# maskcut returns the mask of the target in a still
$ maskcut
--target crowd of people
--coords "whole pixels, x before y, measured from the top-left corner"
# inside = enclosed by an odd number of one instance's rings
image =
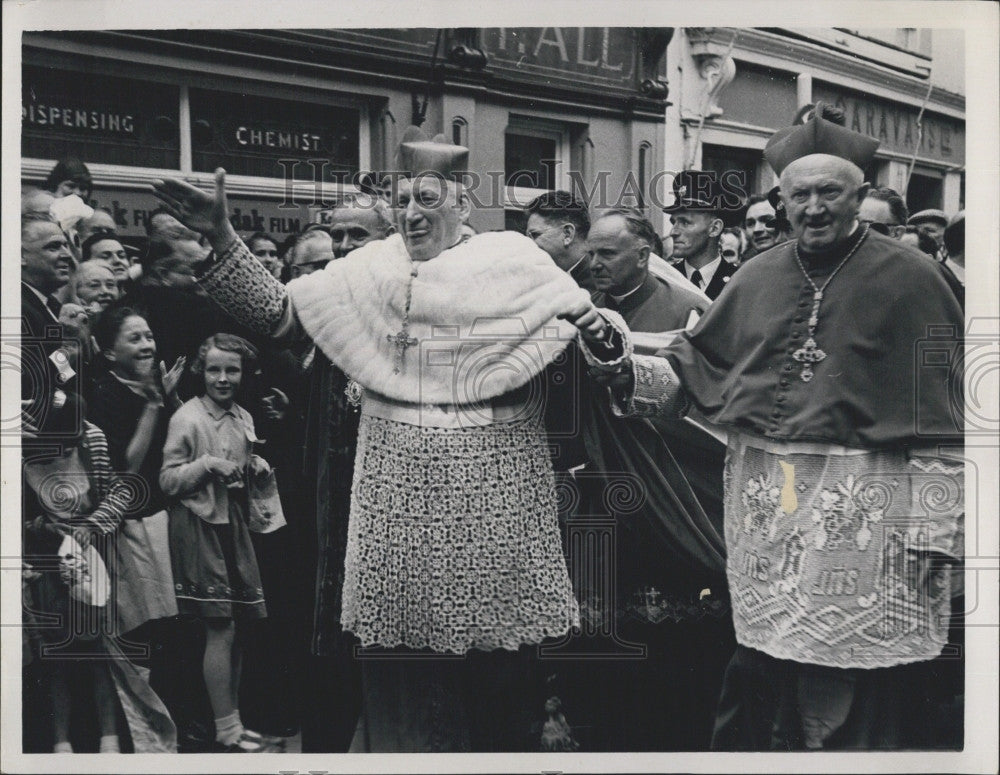
[[[210,192],[173,179],[152,185],[163,207],[150,215],[141,251],[119,237],[112,214],[95,205],[88,168],[76,159],[56,164],[45,185],[21,194],[24,627],[23,739],[25,752],[138,751],[280,752],[298,734],[304,752],[777,750],[962,746],[962,664],[945,645],[961,643],[961,580],[961,463],[939,451],[942,443],[962,444],[953,375],[922,375],[913,350],[930,326],[952,325],[960,338],[964,300],[964,215],[928,210],[909,215],[901,193],[862,180],[878,143],[845,128],[836,112],[819,106],[769,141],[765,154],[781,185],[732,205],[710,175],[691,169],[676,175],[667,235],[635,207],[592,208],[568,191],[545,193],[525,208],[525,231],[476,234],[459,184],[468,150],[409,133],[393,185],[343,197],[327,219],[284,241],[232,229],[221,169]],[[958,494],[911,525],[920,488],[936,475]]]

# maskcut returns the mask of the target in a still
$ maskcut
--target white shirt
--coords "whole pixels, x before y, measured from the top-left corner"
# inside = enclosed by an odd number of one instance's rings
[[[698,286],[701,291],[707,288],[720,265],[722,260],[721,256],[699,269],[693,266],[686,260],[684,261],[687,277],[691,277],[692,272],[699,271],[702,278],[702,283]]]
[[[687,279],[684,274],[661,257],[651,253],[649,257],[649,273],[669,286],[680,287],[697,294],[707,303],[712,302],[701,290]]]

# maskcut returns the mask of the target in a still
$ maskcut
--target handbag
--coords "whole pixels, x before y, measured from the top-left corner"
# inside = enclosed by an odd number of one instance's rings
[[[248,526],[250,531],[261,534],[273,532],[287,524],[284,515],[277,487],[274,469],[269,469],[266,474],[258,476],[248,475],[247,480],[248,510]]]
[[[73,599],[95,607],[102,607],[106,605],[110,592],[110,581],[104,562],[94,546],[83,547],[73,536],[66,536],[61,543],[59,550],[60,563],[59,567],[60,577],[68,586],[70,595]]]

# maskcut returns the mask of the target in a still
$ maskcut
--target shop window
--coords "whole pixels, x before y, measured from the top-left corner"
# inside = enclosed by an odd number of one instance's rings
[[[523,208],[539,195],[551,190],[568,188],[569,146],[569,133],[565,128],[552,123],[512,118],[505,133],[504,160],[504,197],[506,229],[523,230]]]
[[[639,198],[638,207],[645,208],[650,175],[652,148],[648,142],[642,142],[639,147],[638,158],[637,162],[638,168]]]
[[[25,64],[22,73],[22,156],[27,158],[56,159],[75,157],[87,163],[112,164],[163,169],[179,169],[179,87],[85,72],[74,72]]]
[[[192,132],[192,165],[195,172],[210,172],[222,165],[232,174],[270,178],[284,178],[290,169],[296,180],[314,180],[321,170],[323,182],[345,182],[359,170],[360,148],[359,134],[360,112],[354,108],[204,90],[191,88],[190,93]]]
[[[762,159],[762,151],[755,150],[704,144],[702,151],[702,169],[706,171],[712,171],[718,176],[734,170],[740,173],[743,186],[746,194],[759,193],[766,193],[766,191],[758,191],[758,178],[757,171]]]
[[[455,116],[452,121],[452,140],[453,144],[464,147],[468,147],[468,123],[462,116]]]
[[[940,209],[942,205],[942,180],[940,176],[936,176],[914,172],[910,178],[906,194],[906,203],[911,214],[926,209]]]

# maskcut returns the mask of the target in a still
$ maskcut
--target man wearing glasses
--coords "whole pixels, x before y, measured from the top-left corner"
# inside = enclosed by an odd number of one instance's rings
[[[871,229],[898,240],[905,231],[908,217],[908,209],[902,196],[890,187],[873,187],[868,192],[859,209],[858,218],[861,225],[868,224]]]
[[[318,228],[307,231],[302,234],[292,250],[291,271],[293,279],[299,277],[310,274],[325,267],[327,263],[335,258],[332,239],[326,230]]]

